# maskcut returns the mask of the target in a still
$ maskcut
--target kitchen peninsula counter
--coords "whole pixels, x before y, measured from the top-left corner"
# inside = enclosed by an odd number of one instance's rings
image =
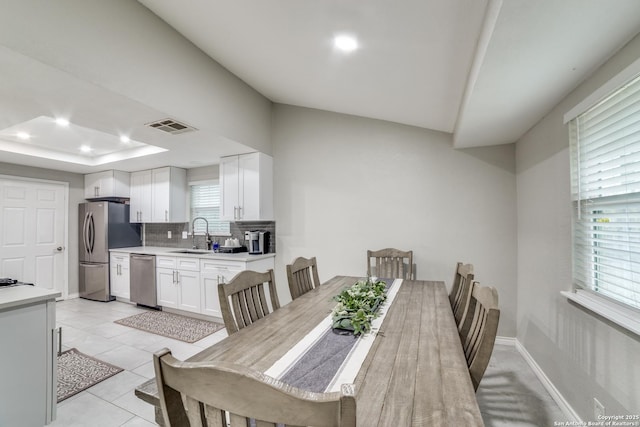
[[[0,312],[10,308],[24,306],[50,300],[55,300],[55,298],[60,297],[61,293],[58,291],[27,285],[14,286],[0,287]]]

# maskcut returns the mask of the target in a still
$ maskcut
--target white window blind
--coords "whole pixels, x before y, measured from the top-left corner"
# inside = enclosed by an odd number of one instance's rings
[[[570,126],[572,166],[572,188],[574,208],[573,235],[573,279],[576,286],[596,293],[640,310],[640,75],[629,82],[571,121]]]
[[[203,217],[208,220],[209,229],[209,233],[213,234],[224,233],[229,233],[229,221],[220,221],[220,189],[217,182],[197,184],[190,185],[191,219],[198,217]],[[194,233],[204,233],[206,228],[205,221],[196,221]]]

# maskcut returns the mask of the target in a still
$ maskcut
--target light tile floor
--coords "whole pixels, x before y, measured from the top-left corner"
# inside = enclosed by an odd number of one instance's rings
[[[195,343],[190,344],[141,331],[114,323],[115,320],[146,311],[134,305],[115,301],[107,303],[91,301],[79,298],[56,302],[56,317],[58,326],[62,328],[62,349],[76,348],[82,352],[125,369],[124,371],[58,404],[57,409],[57,420],[50,426],[107,427],[142,427],[156,425],[153,407],[136,397],[133,391],[137,386],[154,376],[152,360],[152,353],[164,347],[168,347],[177,358],[184,360],[228,336],[223,329]]]
[[[116,302],[103,303],[80,299],[72,299],[56,303],[57,324],[62,327],[63,350],[75,347],[80,351],[126,369],[120,373],[60,403],[57,408],[57,420],[50,426],[57,427],[84,426],[99,427],[145,427],[155,425],[153,407],[135,396],[133,389],[153,376],[152,353],[167,346],[178,359],[185,359],[226,337],[226,330],[221,330],[193,344],[189,344],[116,324],[112,321],[145,311],[131,304]],[[486,427],[499,427],[552,426],[554,421],[567,421],[565,417],[519,353],[513,346],[496,345],[491,360],[477,394]]]

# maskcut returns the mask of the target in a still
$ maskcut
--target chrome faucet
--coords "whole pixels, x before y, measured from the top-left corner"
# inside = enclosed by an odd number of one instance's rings
[[[211,241],[208,229],[208,222],[206,218],[202,217],[195,217],[192,222],[192,249],[197,249],[197,246],[195,242],[195,224],[196,220],[200,219],[205,221],[206,225],[205,239],[205,243],[207,247],[207,249],[209,249],[209,245]]]

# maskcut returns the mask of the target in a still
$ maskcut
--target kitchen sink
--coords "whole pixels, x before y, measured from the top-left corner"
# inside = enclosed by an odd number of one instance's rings
[[[203,254],[207,254],[211,253],[211,251],[205,250],[198,250],[192,249],[194,250],[184,249],[186,250],[181,250],[169,251],[170,253],[189,254],[199,254],[199,255]]]

